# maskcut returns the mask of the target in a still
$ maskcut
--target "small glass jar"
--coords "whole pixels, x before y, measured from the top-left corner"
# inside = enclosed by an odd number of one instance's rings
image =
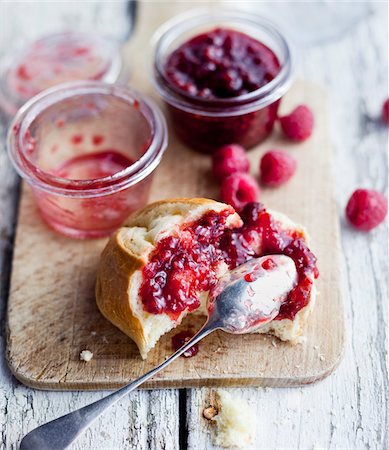
[[[22,51],[10,54],[2,60],[2,70],[0,74],[0,106],[8,115],[13,116],[20,107],[29,99],[40,92],[46,89],[62,83],[80,80],[91,80],[111,83],[127,81],[128,75],[123,66],[120,54],[116,45],[113,41],[96,35],[74,32],[66,32],[46,36],[32,43]]]
[[[238,11],[227,11],[214,13],[206,12],[183,14],[165,23],[155,34],[153,77],[154,85],[166,103],[172,118],[173,126],[181,139],[192,148],[204,152],[211,152],[222,145],[236,142],[247,148],[251,148],[265,139],[271,133],[276,118],[280,99],[287,91],[292,81],[292,61],[290,47],[284,37],[273,24],[258,16]],[[194,96],[175,87],[166,73],[166,63],[169,56],[181,45],[195,36],[217,28],[223,28],[239,31],[266,45],[276,56],[280,64],[280,70],[274,79],[258,89],[243,95],[229,98],[218,98],[206,99]]]
[[[153,171],[158,165],[167,146],[167,132],[165,120],[159,109],[151,100],[123,86],[84,81],[68,83],[46,90],[29,101],[18,111],[11,125],[8,135],[8,149],[10,157],[18,173],[30,184],[41,215],[50,227],[63,234],[76,238],[94,238],[108,235],[123,223],[129,214],[143,206],[147,201]]]

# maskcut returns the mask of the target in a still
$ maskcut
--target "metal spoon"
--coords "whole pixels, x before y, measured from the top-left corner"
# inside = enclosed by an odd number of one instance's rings
[[[208,317],[204,325],[195,336],[160,365],[143,375],[143,376],[104,398],[82,408],[45,424],[28,433],[23,439],[20,446],[20,450],[61,450],[66,448],[83,432],[108,408],[156,374],[181,355],[196,343],[212,332],[219,329],[231,334],[241,334],[254,332],[262,325],[273,319],[278,313],[280,307],[297,281],[297,274],[295,264],[289,257],[282,255],[271,255],[249,261],[220,278],[215,288],[210,293],[207,301]]]

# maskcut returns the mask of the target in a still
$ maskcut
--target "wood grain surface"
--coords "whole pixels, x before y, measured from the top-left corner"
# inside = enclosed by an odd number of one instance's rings
[[[343,286],[347,335],[345,355],[338,369],[322,382],[300,388],[269,389],[247,388],[230,390],[253,404],[258,414],[258,426],[252,448],[256,450],[282,449],[385,450],[389,448],[388,420],[389,380],[387,355],[388,337],[388,246],[388,228],[384,224],[369,235],[357,233],[341,219]],[[299,71],[304,77],[326,86],[330,95],[330,118],[331,139],[335,150],[336,196],[339,217],[343,218],[343,208],[352,190],[360,186],[371,187],[388,193],[388,131],[379,121],[380,107],[388,92],[388,17],[387,2],[370,2],[370,14],[341,37],[320,45],[299,50]],[[203,406],[208,404],[211,390],[206,388],[183,390],[166,389],[134,392],[105,414],[70,448],[77,450],[188,449],[192,450],[217,449],[212,442],[211,428],[201,414]],[[5,152],[5,123],[0,121],[0,414],[0,450],[16,450],[22,436],[36,426],[100,398],[106,393],[99,392],[48,392],[27,388],[12,377],[5,362],[5,320],[18,193],[18,181]],[[112,18],[116,16],[121,3],[83,2],[74,3],[34,2],[4,2],[0,3],[0,58],[16,44],[58,29],[101,29],[112,30]],[[178,4],[165,2],[167,11],[173,16],[175,10],[190,7],[185,1]],[[262,14],[262,2],[252,2],[249,7]]]
[[[118,387],[138,377],[159,363],[172,352],[171,338],[177,329],[163,337],[146,361],[142,361],[134,343],[102,317],[95,304],[94,293],[95,276],[99,255],[106,240],[75,241],[51,232],[39,218],[30,190],[26,187],[22,194],[14,254],[8,312],[8,330],[7,357],[12,373],[25,384],[39,389],[102,389]],[[315,85],[300,81],[296,83],[281,105],[286,111],[299,101],[312,106],[316,119],[314,135],[304,144],[297,145],[284,140],[276,128],[270,140],[249,152],[253,173],[257,176],[259,158],[266,148],[284,148],[296,157],[299,169],[293,180],[281,189],[263,189],[260,199],[270,208],[281,211],[306,226],[312,237],[312,247],[318,257],[321,276],[318,282],[318,301],[305,331],[305,339],[301,344],[292,345],[268,336],[257,335],[235,336],[217,332],[200,343],[200,352],[195,358],[178,360],[142,387],[167,387],[238,386],[252,385],[271,386],[300,385],[310,383],[328,375],[339,362],[343,350],[344,338],[343,309],[340,291],[338,220],[333,188],[332,157],[327,118],[327,98],[324,91]],[[210,157],[195,152],[181,144],[169,126],[169,148],[154,178],[150,201],[165,198],[194,196],[217,198],[219,189],[210,174]],[[136,35],[128,52],[134,54],[148,45],[152,33],[161,21],[160,8],[148,7],[142,10]],[[132,82],[138,89],[158,99],[141,70],[141,60],[135,66]],[[180,328],[198,329],[205,318],[188,318]],[[88,363],[80,361],[79,354],[84,348],[92,351],[95,357]]]

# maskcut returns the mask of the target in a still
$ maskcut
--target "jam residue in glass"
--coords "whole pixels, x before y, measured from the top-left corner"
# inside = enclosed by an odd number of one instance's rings
[[[53,171],[53,174],[60,177],[72,180],[92,180],[111,176],[123,170],[133,164],[131,160],[121,153],[112,149],[109,149],[97,152],[87,153],[74,157],[66,161]]]
[[[176,88],[192,96],[207,99],[219,99],[235,97],[246,94],[258,89],[271,81],[280,72],[280,64],[275,54],[267,46],[248,35],[232,29],[219,28],[196,36],[183,44],[170,55],[166,63],[166,75]]]
[[[188,331],[185,330],[180,332],[172,337],[172,345],[174,350],[178,350],[179,349],[192,338],[194,334],[192,332]],[[195,356],[198,352],[199,349],[198,344],[194,344],[194,345],[184,352],[181,356],[187,358]]]
[[[298,283],[290,293],[287,300],[282,306],[276,320],[287,318],[293,319],[298,311],[307,305],[312,287],[312,279],[318,277],[316,258],[306,244],[302,234],[293,230],[285,230],[260,203],[251,203],[246,206],[241,215],[244,223],[240,228],[226,229],[226,218],[233,213],[233,209],[227,209],[221,213],[210,211],[198,220],[181,228],[177,235],[164,238],[160,241],[143,270],[143,282],[140,289],[140,294],[145,311],[155,314],[166,313],[175,321],[183,310],[192,311],[200,306],[199,292],[213,289],[216,283],[220,263],[224,262],[232,269],[255,257],[263,256],[267,254],[285,254],[294,260],[298,274]]]

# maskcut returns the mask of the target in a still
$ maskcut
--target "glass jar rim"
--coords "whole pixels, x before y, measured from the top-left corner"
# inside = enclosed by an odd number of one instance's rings
[[[74,197],[97,197],[114,193],[127,188],[141,181],[153,171],[159,164],[167,146],[167,127],[165,119],[157,105],[146,96],[124,86],[95,81],[77,81],[57,85],[38,94],[24,104],[19,110],[10,124],[7,139],[8,154],[18,174],[33,186],[48,192]],[[128,167],[110,176],[88,180],[74,180],[58,177],[40,169],[26,156],[23,150],[24,145],[22,141],[32,122],[50,106],[77,95],[84,95],[93,94],[112,95],[133,105],[137,103],[137,108],[147,121],[150,127],[151,142],[140,158]]]
[[[35,96],[25,98],[9,92],[6,85],[6,76],[9,69],[19,60],[26,56],[33,46],[41,43],[45,43],[62,37],[70,36],[79,39],[88,39],[93,41],[97,48],[104,47],[107,49],[107,54],[111,53],[106,70],[103,73],[101,81],[109,83],[114,83],[127,76],[127,73],[122,74],[123,70],[123,63],[121,54],[114,42],[104,36],[75,31],[66,31],[46,35],[32,42],[24,48],[19,49],[14,52],[7,53],[1,58],[2,68],[0,75],[0,106],[8,115],[14,115],[22,105]],[[93,77],[88,79],[93,82]]]
[[[152,38],[154,58],[152,70],[152,82],[159,93],[166,102],[187,112],[210,116],[221,116],[240,115],[255,111],[266,106],[282,97],[289,88],[292,82],[294,69],[291,45],[273,22],[259,15],[231,9],[216,13],[206,9],[189,10],[174,17],[163,24],[157,29]],[[166,75],[161,55],[163,51],[176,36],[196,26],[203,25],[211,25],[215,22],[224,20],[239,24],[251,23],[254,28],[258,26],[277,39],[281,45],[283,54],[285,60],[279,73],[268,83],[255,90],[240,96],[224,99],[204,99],[190,95],[174,87]]]

